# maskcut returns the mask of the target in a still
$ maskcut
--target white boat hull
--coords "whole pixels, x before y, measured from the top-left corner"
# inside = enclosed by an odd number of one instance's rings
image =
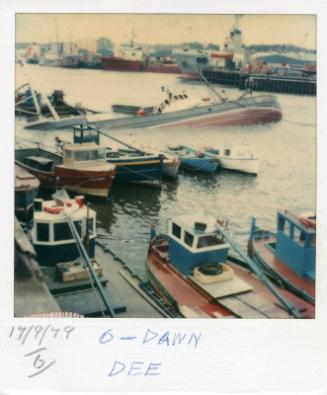
[[[255,158],[251,159],[252,158],[246,159],[241,159],[233,158],[235,159],[228,158],[224,158],[218,157],[220,161],[221,165],[222,168],[251,174],[257,174],[258,172],[258,159]]]

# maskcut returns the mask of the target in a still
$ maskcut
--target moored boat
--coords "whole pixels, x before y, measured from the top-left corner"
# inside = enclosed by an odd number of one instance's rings
[[[59,263],[63,263],[77,260],[80,256],[79,250],[71,229],[68,222],[67,217],[70,217],[78,231],[80,237],[83,241],[87,237],[87,248],[88,256],[93,260],[95,252],[96,226],[96,212],[87,206],[84,202],[84,196],[76,196],[75,199],[66,198],[61,200],[57,198],[51,200],[35,199],[33,225],[31,233],[33,245],[37,254],[40,266],[55,266]]]
[[[207,173],[211,174],[217,171],[220,163],[218,159],[208,155],[202,151],[201,151],[182,145],[174,147],[168,145],[167,149],[170,154],[174,155],[180,159],[182,168],[188,171],[195,171]]]
[[[208,155],[210,155],[219,159],[221,167],[222,168],[255,175],[258,173],[258,168],[259,162],[257,157],[253,154],[249,148],[241,146],[222,145],[214,148],[212,147],[205,147],[201,149]]]
[[[315,214],[308,213],[300,214],[287,211],[277,213],[277,231],[275,234],[259,229],[256,225],[255,220],[252,221],[251,234],[249,242],[249,253],[262,267],[277,285],[289,290],[299,297],[313,305],[315,304],[315,282],[316,260],[316,218]]]
[[[33,203],[34,199],[38,194],[40,183],[37,177],[36,177],[23,168],[17,164],[15,164],[15,214],[18,220],[22,222],[26,223],[32,220],[33,214]]]
[[[228,256],[229,248],[229,243],[226,239],[226,235],[212,218],[205,216],[194,217],[186,215],[168,221],[168,235],[158,235],[152,226],[150,235],[151,239],[149,245],[146,263],[147,275],[152,286],[161,298],[181,313],[184,317],[195,318],[291,318],[291,312],[297,318],[308,318],[309,313],[304,309],[299,313],[298,305],[303,308],[300,299],[294,296],[290,302],[290,294],[285,291],[282,297],[262,274],[259,278],[246,269],[230,261]]]
[[[114,141],[117,145],[115,148],[106,146],[105,153],[105,158],[107,162],[116,166],[115,182],[128,183],[148,183],[148,184],[160,182],[162,178],[164,165],[164,157],[159,153],[150,153],[135,147],[106,133],[101,131],[101,133]],[[93,142],[100,145],[100,130],[86,124],[73,127],[74,133],[74,143],[83,145],[86,142]]]
[[[92,143],[82,145],[76,144],[66,144],[63,148],[63,156],[54,153],[39,147],[35,148],[19,148],[15,150],[15,162],[25,169],[39,178],[42,187],[49,187],[54,188],[59,187],[63,187],[71,191],[88,195],[103,197],[107,197],[113,181],[115,173],[115,166],[105,162],[105,148],[100,147]]]

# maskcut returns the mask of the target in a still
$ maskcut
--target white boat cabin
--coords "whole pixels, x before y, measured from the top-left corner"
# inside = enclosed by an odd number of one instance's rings
[[[85,143],[81,144],[65,144],[63,148],[63,165],[73,166],[77,161],[77,164],[80,164],[84,162],[99,161],[106,161],[106,147],[98,145],[94,143]]]

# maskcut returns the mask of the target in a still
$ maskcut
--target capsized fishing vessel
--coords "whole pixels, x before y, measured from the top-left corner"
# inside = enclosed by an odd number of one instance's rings
[[[42,187],[51,187],[52,188],[63,187],[75,192],[93,196],[107,197],[113,181],[115,173],[115,166],[106,162],[106,149],[93,143],[87,144],[66,144],[63,148],[63,156],[39,147],[33,148],[17,148],[15,151],[15,162],[35,176],[40,180]]]
[[[315,305],[315,284],[316,262],[316,215],[313,213],[295,213],[287,210],[277,212],[277,232],[274,234],[258,228],[254,218],[252,223],[249,244],[249,253],[261,266],[277,285],[290,291],[307,302]]]
[[[248,256],[239,247],[224,228],[221,223],[208,216],[183,215],[168,221],[167,235],[158,234],[152,225],[146,263],[147,275],[152,286],[157,293],[164,301],[172,306],[185,317],[194,318],[289,318],[293,316],[297,318],[306,318],[311,317],[312,312],[304,306],[301,299],[284,290],[283,294],[275,287]],[[230,244],[251,267],[255,271],[255,275],[246,268],[232,262],[228,257]]]
[[[213,98],[193,99],[184,91],[178,94],[173,94],[168,88],[162,87],[163,97],[161,101],[157,106],[153,106],[153,111],[149,113],[142,108],[137,111],[136,115],[108,113],[98,113],[85,108],[87,113],[77,116],[71,116],[61,119],[52,107],[51,103],[48,103],[53,119],[45,120],[42,119],[35,122],[31,122],[24,127],[27,129],[37,129],[45,131],[62,128],[86,121],[96,126],[110,128],[110,130],[119,129],[158,127],[211,127],[241,125],[248,125],[264,123],[277,122],[282,118],[282,112],[277,97],[272,95],[264,95],[252,96],[249,92],[245,92],[238,99],[229,100],[210,86],[206,81],[208,87]]]
[[[205,153],[205,152],[197,150],[193,148],[182,145],[173,147],[171,146],[167,146],[167,150],[170,154],[174,155],[181,160],[181,164],[182,168],[188,171],[194,171],[207,173],[211,174],[217,171],[220,163],[219,159]]]
[[[213,148],[214,147],[205,147],[201,150],[211,157],[219,159],[221,167],[222,168],[236,171],[256,175],[258,172],[259,160],[254,154],[248,147],[242,146],[221,145],[221,146]]]
[[[87,121],[95,125],[106,127],[111,129],[144,128],[155,126],[168,128],[183,127],[211,127],[260,124],[278,122],[282,117],[282,112],[277,97],[272,95],[248,96],[244,94],[236,100],[228,100],[222,97],[219,100],[207,98],[195,101],[190,99],[188,95],[184,92],[180,94],[173,94],[168,90],[166,90],[166,96],[159,105],[155,107],[152,113],[148,114],[142,109],[138,111],[136,116],[108,115],[97,115],[87,116]]]

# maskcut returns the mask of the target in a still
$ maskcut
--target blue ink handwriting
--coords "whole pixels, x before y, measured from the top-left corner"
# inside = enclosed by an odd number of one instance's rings
[[[160,375],[160,371],[161,363],[155,362],[151,362],[147,363],[143,361],[133,361],[127,364],[117,360],[115,360],[111,369],[108,375],[110,377],[121,375],[132,376],[156,376]]]

